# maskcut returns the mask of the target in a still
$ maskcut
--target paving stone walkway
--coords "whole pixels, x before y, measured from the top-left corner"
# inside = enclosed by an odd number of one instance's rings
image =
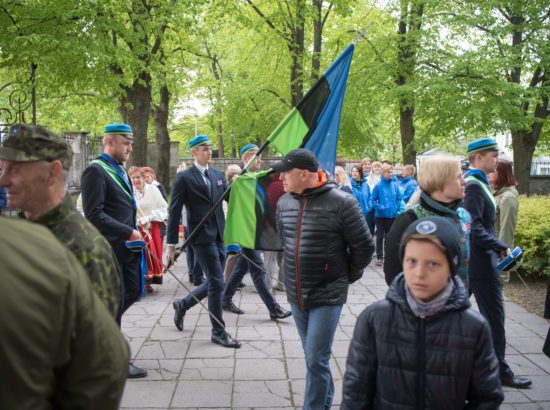
[[[187,291],[174,278],[167,274],[164,284],[146,296],[125,313],[122,324],[123,332],[129,340],[135,365],[148,369],[148,378],[127,381],[121,409],[300,409],[303,399],[305,367],[301,345],[292,318],[277,322],[271,321],[267,310],[255,290],[249,275],[245,277],[246,287],[235,295],[234,303],[246,312],[242,315],[223,312],[228,332],[243,343],[240,349],[226,349],[210,342],[210,322],[206,311],[198,305],[186,314],[183,333],[174,327],[172,300],[186,295]],[[505,389],[505,401],[501,409],[550,409],[550,360],[540,352],[548,327],[547,321],[508,301],[506,305],[507,359],[516,374],[531,377],[534,386],[529,390]],[[338,408],[341,400],[341,390],[348,348],[357,317],[366,306],[384,297],[387,289],[381,270],[372,263],[365,271],[362,279],[351,286],[347,303],[343,309],[333,348],[331,364],[336,390],[333,408]],[[190,286],[187,281],[186,265],[182,256],[173,270],[186,286]],[[277,292],[276,299],[288,309],[285,293]]]

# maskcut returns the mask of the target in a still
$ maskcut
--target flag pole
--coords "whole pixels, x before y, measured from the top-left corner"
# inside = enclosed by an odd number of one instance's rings
[[[221,204],[229,195],[231,184],[228,187],[214,204],[207,214],[203,218],[191,233],[186,239],[184,239],[183,243],[175,247],[174,262],[175,263],[177,259],[188,245],[192,239],[194,239],[198,234],[200,230],[206,222],[214,213]],[[245,174],[250,167],[254,162],[259,155],[268,147],[270,141],[267,139],[260,147],[250,160],[245,164],[244,168],[239,175]],[[172,266],[172,262],[168,260],[163,273],[165,273],[168,268]]]

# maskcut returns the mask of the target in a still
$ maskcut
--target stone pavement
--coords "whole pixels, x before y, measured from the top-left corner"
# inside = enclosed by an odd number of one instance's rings
[[[249,274],[245,278],[246,287],[235,295],[234,303],[246,312],[242,315],[223,312],[228,332],[243,343],[240,349],[226,349],[210,342],[210,322],[205,309],[197,305],[186,314],[183,333],[174,327],[172,300],[188,293],[172,276],[166,275],[164,284],[145,297],[125,313],[121,326],[130,343],[134,364],[149,370],[148,378],[127,381],[121,407],[128,409],[300,409],[303,399],[305,367],[301,345],[292,318],[277,322],[271,322],[266,308],[255,291]],[[516,374],[531,377],[534,386],[529,390],[505,389],[505,402],[501,409],[550,409],[550,359],[540,353],[548,325],[545,320],[510,302],[506,302],[507,359]],[[343,309],[333,348],[331,364],[336,390],[333,408],[339,407],[347,351],[357,317],[366,306],[384,297],[387,288],[381,270],[372,263],[365,271],[362,279],[351,286],[347,304]],[[183,256],[172,271],[188,286],[185,262]],[[285,293],[277,292],[276,299],[288,308]]]

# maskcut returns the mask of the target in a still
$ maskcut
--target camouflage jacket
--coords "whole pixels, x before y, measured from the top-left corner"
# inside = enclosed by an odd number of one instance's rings
[[[77,211],[68,194],[61,204],[40,217],[33,222],[43,225],[53,232],[58,239],[74,254],[83,267],[99,297],[111,313],[116,316],[120,306],[120,269],[115,255],[111,246],[96,228]]]

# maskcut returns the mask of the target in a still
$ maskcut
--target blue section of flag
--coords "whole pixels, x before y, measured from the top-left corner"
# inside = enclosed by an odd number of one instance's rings
[[[323,75],[329,84],[330,92],[329,96],[318,119],[315,129],[304,146],[315,154],[319,162],[321,168],[333,175],[336,162],[336,152],[338,141],[341,113],[348,75],[354,50],[354,44],[350,44],[345,50]]]

